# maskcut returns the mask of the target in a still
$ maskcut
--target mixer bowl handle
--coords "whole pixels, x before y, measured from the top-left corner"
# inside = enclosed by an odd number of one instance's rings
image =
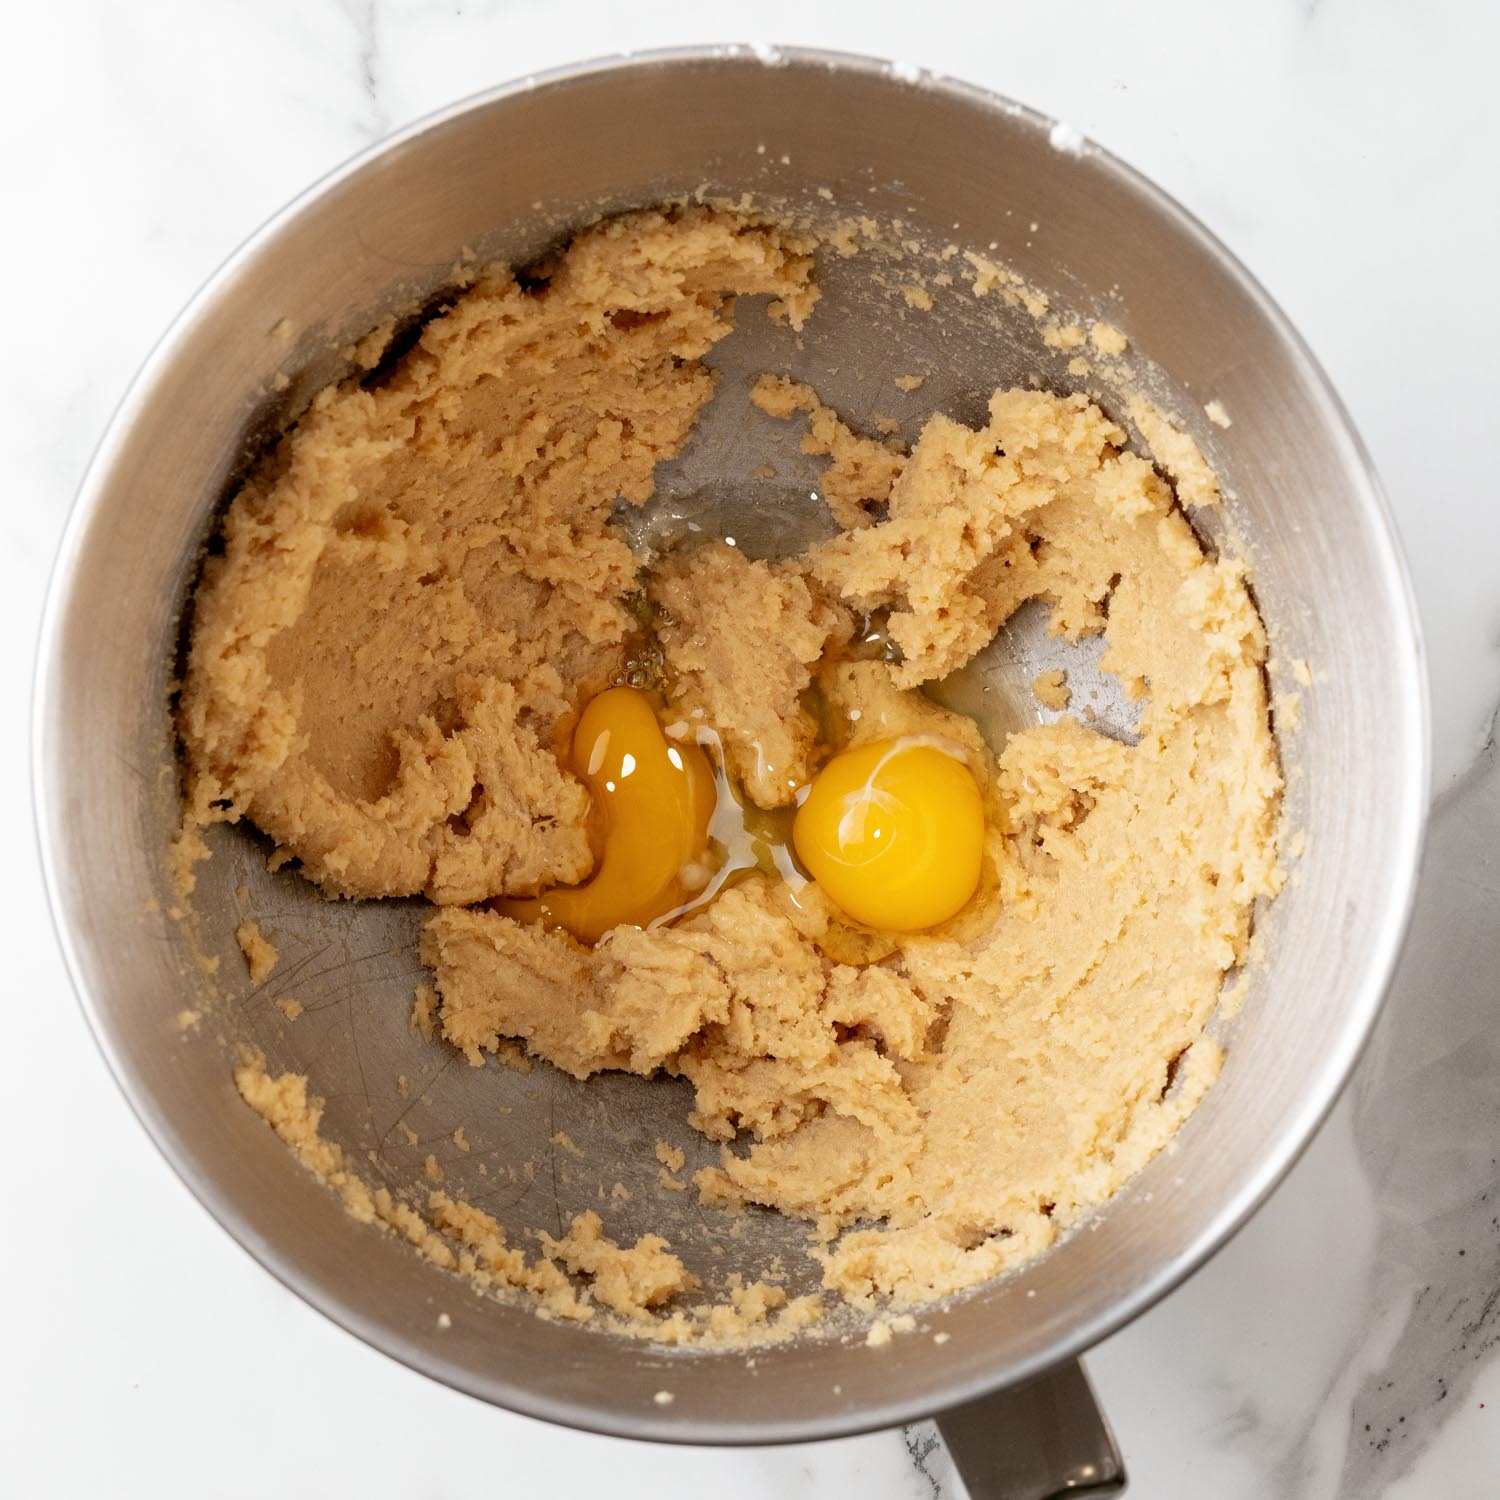
[[[1080,1360],[1072,1360],[1024,1383],[1000,1391],[946,1413],[937,1420],[938,1429],[973,1500],[1059,1500],[1122,1495],[1126,1486],[1126,1471],[1117,1445]]]

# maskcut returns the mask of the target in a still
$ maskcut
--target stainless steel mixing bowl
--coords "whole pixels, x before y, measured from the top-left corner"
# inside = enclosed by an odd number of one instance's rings
[[[726,48],[589,64],[497,90],[405,131],[330,176],[254,236],[199,294],[152,355],[102,440],[67,533],[45,622],[36,717],[39,824],[47,878],[70,968],[110,1067],[161,1150],[222,1224],[282,1281],[354,1333],[419,1370],[490,1401],[551,1420],[634,1437],[729,1443],[827,1437],[946,1411],[1007,1387],[1044,1406],[1077,1374],[1035,1383],[1165,1293],[1226,1239],[1287,1169],[1331,1104],[1371,1026],[1398,948],[1415,874],[1427,792],[1424,678],[1413,605],[1375,478],[1348,419],[1308,350],[1241,266],[1176,204],[1104,152],[1027,110],[962,85],[847,56]],[[340,348],[387,314],[438,295],[463,247],[516,260],[533,256],[583,218],[701,188],[787,202],[900,217],[918,238],[991,252],[1080,316],[1104,315],[1128,332],[1141,378],[1181,414],[1222,473],[1279,660],[1312,663],[1297,735],[1283,734],[1290,825],[1308,838],[1292,882],[1262,922],[1263,949],[1220,1081],[1177,1139],[1089,1224],[1025,1270],[930,1311],[919,1334],[881,1350],[816,1336],[743,1355],[665,1350],[552,1321],[471,1293],[380,1232],[354,1224],[236,1097],[222,1041],[247,1036],[329,1098],[325,1128],[387,1182],[413,1182],[432,1151],[457,1185],[517,1233],[558,1224],[616,1178],[637,1190],[609,1219],[623,1235],[661,1226],[696,1265],[801,1263],[802,1229],[767,1213],[737,1242],[717,1215],[653,1194],[655,1139],[683,1145],[692,1168],[712,1149],[685,1126],[685,1096],[674,1082],[469,1068],[408,1029],[418,910],[413,903],[326,904],[291,872],[268,876],[255,834],[223,830],[194,904],[204,920],[174,920],[161,859],[176,816],[169,700],[183,604],[215,512],[255,451],[341,363]],[[724,346],[726,393],[778,350],[855,416],[893,410],[909,433],[934,408],[972,418],[995,385],[1033,377],[1068,385],[1065,363],[1025,314],[959,292],[917,317],[830,256],[827,294],[800,354],[757,317]],[[804,523],[809,475],[789,475],[783,513],[746,498],[743,420],[710,417],[695,448],[664,479],[664,505],[708,505],[768,534]],[[971,1410],[949,1429],[963,1452],[989,1441],[990,1485],[1027,1457],[1014,1401],[1002,1413]],[[268,983],[251,987],[230,936],[240,912],[257,914],[284,954]],[[1050,648],[1020,628],[989,657],[986,685],[1002,697]],[[892,378],[915,367],[929,374],[921,391],[902,396]],[[291,993],[307,1008],[292,1026],[272,1002]],[[194,944],[223,960],[217,982],[203,975]],[[1226,430],[1202,417],[1211,397],[1233,416]],[[179,1031],[178,1011],[202,1007],[199,1033]],[[584,1159],[549,1143],[565,1130]]]

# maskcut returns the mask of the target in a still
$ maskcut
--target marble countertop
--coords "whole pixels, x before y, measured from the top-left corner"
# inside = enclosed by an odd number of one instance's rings
[[[4,243],[12,354],[4,363],[3,692],[14,705],[25,695],[44,578],[72,494],[93,444],[136,365],[186,297],[245,234],[318,174],[395,126],[478,88],[592,53],[758,36],[897,57],[1001,90],[1068,121],[1153,176],[1229,242],[1305,332],[1352,409],[1388,485],[1416,583],[1431,653],[1437,806],[1415,924],[1391,1002],[1352,1087],[1305,1157],[1249,1226],[1193,1280],[1089,1357],[1140,1496],[1158,1500],[1368,1500],[1500,1493],[1500,761],[1500,516],[1491,471],[1500,148],[1491,102],[1500,10],[1479,0],[1401,6],[1344,0],[1144,0],[1138,5],[928,4],[544,0],[56,0],[7,12],[8,72],[1,137],[12,226]],[[52,945],[34,867],[19,711],[0,748],[7,955],[7,1229],[0,1246],[0,1491],[20,1496],[391,1495],[714,1493],[721,1500],[958,1497],[964,1492],[930,1426],[799,1448],[728,1451],[656,1448],[555,1430],[457,1396],[370,1352],[301,1304],[240,1252],[180,1186],[132,1119],[92,1047]]]

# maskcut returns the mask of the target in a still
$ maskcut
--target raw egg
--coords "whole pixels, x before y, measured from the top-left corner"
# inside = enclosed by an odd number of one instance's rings
[[[709,872],[704,861],[716,799],[715,777],[706,755],[696,744],[668,741],[651,694],[621,685],[598,694],[584,709],[572,739],[570,767],[586,784],[591,794],[591,832],[596,858],[594,874],[584,885],[552,888],[536,898],[495,900],[494,908],[518,920],[564,928],[585,943],[594,943],[615,925],[645,926],[677,908],[705,883]]]
[[[985,828],[979,788],[964,761],[938,741],[924,737],[906,737],[864,745],[833,757],[813,780],[797,812],[792,832],[796,854],[816,882],[848,916],[870,927],[895,932],[927,929],[955,915],[974,894],[980,875]]]

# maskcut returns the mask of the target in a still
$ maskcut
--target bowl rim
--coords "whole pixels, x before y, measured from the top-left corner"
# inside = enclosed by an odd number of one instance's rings
[[[1230,250],[1176,199],[1122,159],[1055,118],[972,82],[867,55],[814,47],[730,43],[668,47],[606,55],[546,69],[467,95],[379,139],[330,169],[253,230],[195,291],[146,356],[115,408],[85,470],[56,550],[41,618],[32,687],[31,751],[34,833],[51,920],[73,990],[114,1082],[155,1146],[190,1192],[237,1244],[300,1299],[369,1346],[451,1389],[520,1414],[603,1435],[706,1445],[756,1445],[829,1439],[892,1427],[981,1399],[1084,1352],[1152,1307],[1216,1253],[1248,1220],[1305,1151],[1341,1093],[1367,1042],[1387,993],[1412,915],[1430,802],[1431,762],[1429,684],[1418,607],[1387,496],[1354,422],[1313,352],[1271,296]],[[382,1326],[372,1326],[307,1279],[292,1260],[253,1232],[214,1180],[200,1170],[115,1041],[87,985],[52,831],[62,806],[47,733],[62,662],[62,628],[72,597],[76,566],[116,456],[152,389],[209,307],[255,255],[305,210],[394,150],[504,100],[614,72],[707,64],[824,69],[933,92],[991,114],[1001,114],[1074,153],[1086,154],[1142,199],[1235,283],[1298,361],[1326,424],[1349,444],[1351,479],[1361,491],[1370,533],[1393,598],[1403,602],[1408,650],[1389,665],[1405,709],[1392,732],[1403,737],[1404,802],[1394,810],[1400,873],[1386,887],[1384,918],[1359,991],[1346,1005],[1343,1025],[1300,1105],[1247,1181],[1216,1210],[1187,1248],[1158,1267],[1154,1275],[1076,1327],[1047,1352],[999,1375],[954,1380],[939,1398],[899,1396],[861,1409],[753,1425],[728,1419],[690,1425],[655,1411],[620,1414],[494,1379],[485,1383]]]

